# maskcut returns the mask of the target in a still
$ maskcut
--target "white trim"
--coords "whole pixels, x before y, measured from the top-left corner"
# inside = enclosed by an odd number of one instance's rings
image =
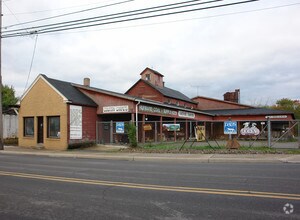
[[[22,96],[20,100],[20,103],[25,97],[38,81],[40,79],[41,79],[48,85],[58,94],[62,97],[64,102],[67,103],[71,103],[71,101],[70,101],[61,93],[50,83],[44,78],[42,74],[38,75],[37,77],[27,90],[25,92]]]

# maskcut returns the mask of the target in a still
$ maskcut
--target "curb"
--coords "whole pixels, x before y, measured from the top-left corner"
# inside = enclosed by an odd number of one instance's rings
[[[42,152],[6,151],[0,151],[0,154],[13,155],[20,155],[43,156],[48,157],[67,158],[71,158],[94,159],[115,160],[138,161],[150,161],[171,162],[194,163],[293,163],[295,164],[300,163],[299,159],[293,160],[295,157],[291,156],[284,158],[231,158],[227,158],[223,157],[219,158],[214,158],[215,155],[211,154],[205,155],[200,155],[203,157],[185,157],[181,155],[172,155],[167,157],[163,155],[159,156],[153,155],[148,156],[135,154],[129,155],[124,155],[116,154],[118,155],[104,154],[95,154],[73,153],[60,153]]]

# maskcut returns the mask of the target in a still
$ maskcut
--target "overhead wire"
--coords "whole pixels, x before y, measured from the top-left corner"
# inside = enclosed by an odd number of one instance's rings
[[[59,8],[49,9],[36,11],[26,12],[21,12],[15,13],[13,14],[20,15],[36,14],[38,13],[50,12],[57,11],[68,10],[72,8],[77,8],[86,6],[91,5],[93,5],[106,2],[111,2],[116,0],[107,0],[105,1],[96,2],[87,4],[82,4],[74,6],[65,7]],[[13,15],[11,14],[4,14],[7,16]],[[7,0],[5,2],[6,2],[11,0]],[[3,0],[1,1],[3,2],[5,1]]]
[[[18,18],[12,11],[8,6],[6,3],[7,2],[3,2],[5,6],[10,12],[10,14],[11,12],[18,23],[18,25],[22,25],[19,19]],[[25,29],[26,29],[26,28],[25,27]]]
[[[28,73],[26,82],[23,94],[24,94],[27,88],[28,84],[32,69],[35,55],[36,53],[36,49],[37,45],[38,35],[36,35],[34,46],[34,47],[31,60],[29,71]]]
[[[135,0],[128,0],[120,2],[104,5],[91,8],[85,9],[78,11],[67,13],[62,14],[45,18],[38,19],[36,20],[24,22],[16,24],[10,25],[3,27],[3,29],[7,29],[13,27],[21,25],[29,24],[38,22],[62,17],[76,14],[81,13],[98,9],[108,7],[122,4],[134,1]]]
[[[68,34],[80,33],[89,32],[95,32],[99,31],[108,30],[122,29],[138,27],[148,26],[164,24],[180,22],[195,20],[206,19],[221,17],[234,15],[241,14],[250,13],[268,10],[276,9],[280,8],[293,6],[300,5],[300,3],[292,3],[294,4],[281,5],[269,7],[262,8],[250,10],[246,10],[237,12],[227,13],[220,14],[207,16],[198,17],[182,19],[173,20],[169,21],[159,22],[144,24],[127,26],[110,28],[106,28],[90,30],[84,30],[80,31],[68,32]],[[67,33],[44,33],[48,35],[66,34]]]
[[[179,7],[187,7],[187,4],[190,3],[196,2],[201,2],[202,3],[199,4],[206,4],[211,2],[212,1],[207,2],[202,2],[201,1],[203,0],[191,0],[183,2],[157,6],[140,9],[122,12],[98,16],[82,19],[78,19],[70,21],[61,22],[52,24],[43,25],[32,27],[33,28],[47,27],[57,25],[69,24],[74,23],[80,22],[91,21],[100,18],[105,18],[109,17],[118,16],[129,14],[132,16],[133,15],[138,15],[132,13],[139,13],[143,12],[146,13],[150,13],[150,10],[160,9],[163,10],[170,10],[165,7],[168,7],[180,5],[183,5]],[[22,29],[16,29],[12,30],[4,31],[5,32],[17,31],[24,30]],[[212,2],[225,1],[223,0],[213,0]],[[116,18],[120,18],[118,17],[113,17]],[[162,9],[165,8],[167,9]]]
[[[246,1],[242,1],[224,4],[210,6],[206,7],[196,8],[178,11],[169,12],[160,14],[151,15],[139,17],[118,20],[99,23],[93,24],[81,25],[79,25],[83,23],[78,24],[66,25],[56,27],[46,28],[38,30],[32,30],[31,34],[41,34],[62,31],[91,27],[118,23],[132,21],[151,18],[164,16],[177,14],[191,12],[195,11],[211,9],[215,8],[226,7],[235,5],[248,3],[258,1],[260,0],[248,0]],[[3,35],[3,38],[11,37],[24,36],[28,35],[28,33],[21,32],[14,33],[8,34]],[[100,20],[96,20],[98,21],[89,22],[87,23],[92,23],[102,21]],[[148,12],[146,12],[142,14],[153,13],[153,11],[152,11]],[[221,0],[216,0],[213,2],[219,1]],[[164,10],[170,10],[170,8],[166,9]],[[130,14],[126,16],[133,16]],[[210,1],[210,3],[212,2],[214,1]],[[116,18],[112,18],[110,19],[114,19]]]

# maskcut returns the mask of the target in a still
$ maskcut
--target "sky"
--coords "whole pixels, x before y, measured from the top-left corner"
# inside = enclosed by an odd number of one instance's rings
[[[134,21],[52,33],[8,38],[2,38],[2,80],[5,85],[13,86],[17,96],[21,96],[39,74],[44,74],[51,78],[82,84],[84,78],[88,76],[91,80],[91,86],[116,92],[125,93],[134,83],[140,79],[140,73],[147,67],[154,69],[164,75],[165,86],[179,91],[192,98],[198,95],[222,100],[225,92],[241,89],[241,103],[251,105],[271,105],[281,98],[300,99],[300,0],[261,0],[250,3],[197,11],[181,14]],[[172,0],[62,0],[4,0],[2,4],[3,18],[2,23],[3,27],[2,31],[12,30],[16,28],[25,28],[115,13],[180,2]],[[27,24],[22,23],[51,17],[88,9],[98,6],[98,9]],[[199,6],[193,8],[238,2],[243,0],[226,0],[216,3],[212,3]]]

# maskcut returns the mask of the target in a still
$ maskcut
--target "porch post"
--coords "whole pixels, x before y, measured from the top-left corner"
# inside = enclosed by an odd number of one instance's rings
[[[111,119],[110,124],[110,143],[113,143],[113,122]]]
[[[271,147],[271,121],[269,117],[268,118],[268,122],[267,120],[268,126],[268,147]]]
[[[163,124],[162,120],[162,116],[160,116],[160,142],[164,141],[163,140],[162,133],[163,135],[162,129],[163,127],[162,122]]]
[[[145,133],[144,129],[145,121],[145,116],[143,113],[142,118],[142,127],[141,125],[142,133],[142,143],[145,143]]]
[[[188,121],[186,118],[185,123],[185,140],[189,139],[188,138]]]
[[[176,128],[175,126],[174,133],[174,141],[175,143],[177,138],[176,137]],[[174,118],[174,126],[176,123],[176,118]]]

